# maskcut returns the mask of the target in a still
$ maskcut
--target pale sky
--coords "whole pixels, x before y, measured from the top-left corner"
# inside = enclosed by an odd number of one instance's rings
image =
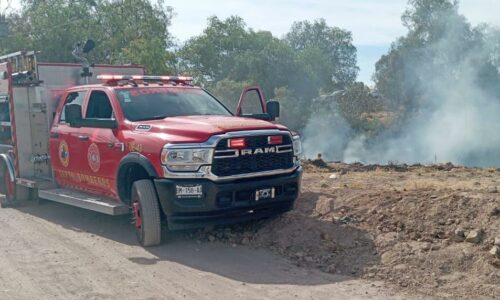
[[[354,38],[354,43],[358,49],[358,64],[361,70],[358,80],[369,82],[374,71],[374,64],[382,54],[386,53],[391,42],[400,36],[405,34],[405,29],[401,24],[400,17],[407,4],[407,0],[231,0],[206,0],[172,1],[166,0],[167,5],[174,7],[175,16],[170,30],[180,44],[192,36],[199,35],[206,26],[208,17],[214,15],[223,18],[233,15],[239,15],[244,19],[249,27],[255,30],[263,30],[270,31],[276,36],[280,37],[288,31],[294,21],[309,20],[324,18],[330,26],[336,26],[351,31]],[[461,13],[465,15],[472,24],[489,23],[500,27],[500,0],[461,0]],[[20,0],[12,0],[12,7],[19,7]],[[4,8],[7,0],[0,0],[0,7]]]

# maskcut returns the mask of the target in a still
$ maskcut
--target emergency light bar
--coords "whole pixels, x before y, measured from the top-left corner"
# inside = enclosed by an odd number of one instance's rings
[[[157,76],[135,75],[111,75],[105,74],[107,75],[97,75],[98,80],[106,81],[107,83],[125,80],[130,80],[147,81],[178,82],[183,83],[193,81],[193,77],[181,76]]]

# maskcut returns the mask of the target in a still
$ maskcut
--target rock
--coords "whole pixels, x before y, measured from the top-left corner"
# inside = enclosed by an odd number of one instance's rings
[[[500,257],[500,247],[498,246],[494,246],[489,252],[492,256],[496,257]]]
[[[334,200],[333,198],[321,196],[316,203],[316,205],[315,210],[318,215],[323,216],[328,214],[334,210]]]
[[[488,189],[489,194],[490,193],[498,193],[498,188],[495,186],[491,187]]]
[[[494,245],[499,246],[500,246],[500,236],[496,237],[495,237],[494,241]]]
[[[394,265],[394,270],[402,271],[406,271],[408,268],[409,267],[405,264],[399,264],[395,266]]]
[[[421,247],[420,249],[423,251],[429,251],[431,248],[431,244],[429,243],[424,243]]]
[[[476,244],[481,242],[482,234],[482,230],[473,230],[469,232],[465,239],[465,241],[470,243],[474,243]]]
[[[305,254],[303,252],[299,251],[300,252],[295,253],[295,256],[298,258],[302,258]]]
[[[248,245],[250,243],[250,239],[248,237],[244,237],[241,241],[241,244],[244,245]]]
[[[214,242],[216,240],[215,236],[211,235],[210,236],[209,234],[208,239],[210,242]]]
[[[457,242],[461,242],[465,240],[465,233],[463,229],[459,228],[457,228],[454,233],[454,235],[453,239]]]
[[[339,178],[338,174],[334,173],[333,173],[328,177],[331,179],[338,179]]]

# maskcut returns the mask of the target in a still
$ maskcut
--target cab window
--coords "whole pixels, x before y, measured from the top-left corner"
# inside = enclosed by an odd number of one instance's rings
[[[241,109],[241,113],[244,114],[261,114],[263,113],[263,109],[260,97],[257,91],[255,90],[251,90],[246,93],[242,103]]]
[[[60,118],[59,123],[65,123],[65,107],[70,104],[76,104],[80,106],[81,107],[85,98],[86,91],[77,91],[77,92],[73,92],[69,93],[65,100],[65,103],[61,113],[61,117]]]
[[[85,116],[85,118],[113,119],[114,117],[113,110],[109,99],[105,92],[101,91],[92,91],[90,95]]]

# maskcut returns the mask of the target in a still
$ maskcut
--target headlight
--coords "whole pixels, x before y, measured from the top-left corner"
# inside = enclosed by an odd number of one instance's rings
[[[211,164],[212,149],[169,149],[167,148],[162,150],[161,156],[161,160],[162,164],[166,165],[168,169],[172,171],[185,172],[193,172],[197,171],[203,165]]]
[[[300,156],[302,153],[302,146],[301,142],[300,137],[299,135],[294,135],[293,138],[293,144],[294,156]]]

